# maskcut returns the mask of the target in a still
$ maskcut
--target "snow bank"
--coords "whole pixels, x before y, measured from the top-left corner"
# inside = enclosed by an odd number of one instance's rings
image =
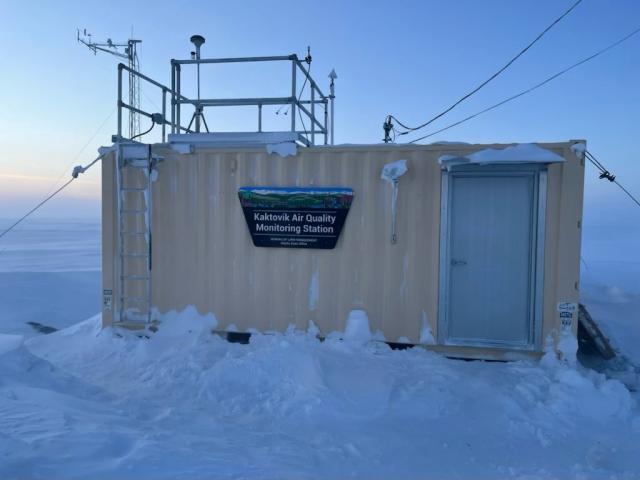
[[[448,169],[455,165],[468,164],[478,164],[482,165],[493,164],[516,163],[553,163],[564,162],[564,158],[557,154],[536,144],[518,144],[499,149],[488,148],[480,150],[471,154],[460,156],[447,154],[439,157],[438,162],[444,167]]]
[[[9,352],[18,348],[22,345],[24,338],[22,335],[18,335],[0,334],[0,355]]]
[[[193,336],[198,337],[209,334],[219,325],[214,314],[209,313],[202,316],[194,306],[188,306],[180,312],[174,310],[160,315],[160,323],[155,336],[159,338],[178,338],[186,336]]]
[[[636,403],[622,384],[548,356],[543,362],[488,363],[452,361],[420,348],[395,352],[383,344],[365,341],[373,337],[365,311],[351,311],[343,336],[351,341],[315,339],[312,323],[309,333],[297,331],[252,335],[249,345],[231,344],[209,331],[217,326],[214,315],[200,315],[194,308],[161,316],[157,332],[133,332],[116,328],[99,329],[99,316],[71,328],[29,340],[0,358],[0,478],[84,478],[88,470],[96,478],[180,478],[184,477],[265,478],[450,478],[453,472],[461,478],[519,477],[524,478],[634,478],[640,469],[640,418]]]

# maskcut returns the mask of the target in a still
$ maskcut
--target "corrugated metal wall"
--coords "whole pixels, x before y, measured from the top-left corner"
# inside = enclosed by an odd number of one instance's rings
[[[343,329],[350,309],[365,309],[374,330],[379,328],[390,342],[402,337],[418,343],[423,319],[428,319],[435,334],[437,317],[441,172],[437,159],[441,154],[474,151],[486,146],[441,145],[435,146],[375,146],[302,148],[294,158],[269,155],[263,150],[201,150],[194,154],[179,154],[167,148],[155,147],[153,152],[164,157],[153,190],[153,305],[163,311],[195,305],[201,313],[214,312],[223,329],[234,323],[239,329],[284,330],[289,324],[305,330],[311,320],[325,333]],[[338,186],[354,188],[354,200],[335,250],[254,248],[236,192],[240,186]],[[577,224],[581,216],[583,168],[566,143],[543,145],[566,157],[569,162],[549,167],[545,269],[545,331],[556,327],[555,299],[574,301],[578,298],[574,283],[578,279],[580,235]],[[116,289],[115,210],[113,157],[103,163],[103,274],[105,287]],[[408,159],[409,171],[400,180],[397,213],[398,242],[390,244],[392,188],[379,177],[384,164],[401,159]],[[105,322],[109,323],[111,312],[105,312]]]

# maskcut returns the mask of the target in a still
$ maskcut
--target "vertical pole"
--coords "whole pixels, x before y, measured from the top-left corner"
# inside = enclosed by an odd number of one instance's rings
[[[331,145],[334,145],[334,128],[335,108],[335,97],[336,96],[332,95],[330,101],[331,99],[331,122],[330,120],[331,128]]]
[[[258,104],[258,132],[262,132],[262,104]]]
[[[328,102],[326,98],[325,98],[323,103],[324,107],[324,145],[328,145]]]
[[[164,143],[166,139],[166,97],[167,92],[166,88],[162,88],[162,118],[163,122],[162,127],[162,142]]]
[[[200,131],[200,126],[201,122],[200,115],[200,108],[201,110],[200,103],[200,62],[199,47],[197,47],[197,54],[196,52],[197,60],[197,101],[195,108],[195,129],[198,134]]]
[[[133,108],[137,108],[135,104],[135,84],[136,78],[131,69],[128,76],[129,90],[129,105],[133,107]],[[129,138],[133,138],[137,134],[136,130],[135,125],[136,112],[133,110],[129,110]],[[130,68],[133,68],[131,61],[130,62]]]
[[[296,69],[297,71],[296,58],[292,62],[292,79],[291,98],[292,96],[291,105],[291,131],[294,132],[296,131],[296,86],[297,88],[296,81]]]
[[[315,146],[315,89],[315,85],[312,81],[311,84],[311,138],[311,144]]]
[[[180,115],[181,109],[180,78],[180,68],[181,70],[180,64],[176,64],[176,90],[177,88],[176,95],[176,120],[178,132],[179,134],[181,131],[181,122]]]
[[[335,108],[335,79],[337,79],[337,75],[335,71],[336,70],[332,70],[329,75],[330,80],[330,95],[329,95],[331,106],[330,104],[331,110],[331,145],[334,145],[334,130]]]
[[[117,109],[118,109],[117,116],[117,134],[119,140],[122,136],[122,72],[123,68],[121,62],[118,65],[118,94]]]
[[[175,105],[176,96],[175,92],[176,88],[175,82],[176,84],[175,64],[173,60],[171,62],[172,69],[171,76],[171,133],[173,134],[178,133],[175,128],[176,124],[175,113],[176,115],[176,103]]]

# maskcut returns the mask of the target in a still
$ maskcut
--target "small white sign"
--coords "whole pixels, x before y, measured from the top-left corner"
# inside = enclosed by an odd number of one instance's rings
[[[111,311],[112,309],[112,298],[113,300],[112,290],[103,290],[103,308],[107,311]]]
[[[577,311],[578,307],[577,303],[569,302],[561,302],[557,304],[557,311],[562,313],[563,312],[575,313]]]

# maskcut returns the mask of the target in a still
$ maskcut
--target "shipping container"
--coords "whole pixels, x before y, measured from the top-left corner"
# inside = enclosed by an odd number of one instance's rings
[[[577,140],[558,143],[473,145],[460,143],[301,146],[259,133],[235,142],[221,134],[170,135],[167,142],[149,145],[120,140],[109,149],[102,162],[103,325],[142,326],[161,318],[164,313],[192,306],[201,314],[214,313],[220,331],[255,332],[318,329],[321,337],[344,331],[351,311],[364,311],[376,338],[395,344],[421,345],[448,355],[469,358],[506,359],[537,355],[556,344],[565,335],[576,335],[584,171],[584,141]]]

